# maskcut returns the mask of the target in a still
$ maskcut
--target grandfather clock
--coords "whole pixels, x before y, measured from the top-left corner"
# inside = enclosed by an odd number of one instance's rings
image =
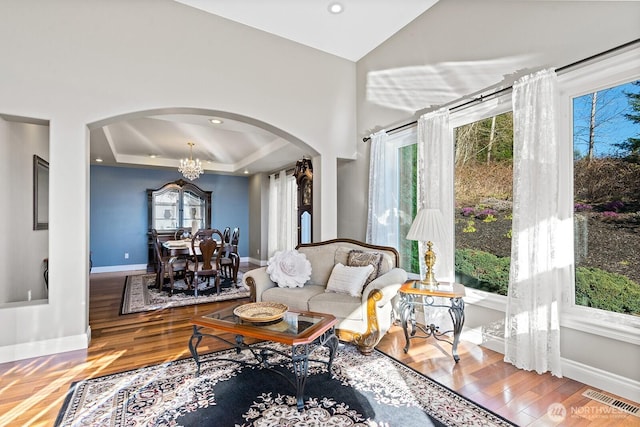
[[[312,226],[313,196],[312,191],[313,169],[311,159],[304,158],[296,162],[294,174],[297,183],[298,203],[297,215],[298,227],[298,244],[311,243],[312,239]]]

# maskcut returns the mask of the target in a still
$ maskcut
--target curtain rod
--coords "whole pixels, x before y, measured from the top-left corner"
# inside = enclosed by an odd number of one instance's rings
[[[293,175],[294,171],[295,171],[295,167],[291,167],[291,168],[284,169],[286,175]],[[282,170],[282,169],[278,171],[273,171],[269,173],[267,173],[267,176],[276,175],[276,177],[280,175],[279,174]]]
[[[558,68],[555,70],[558,74],[564,72],[572,68],[600,57],[610,54],[614,52],[628,47],[638,43],[640,39],[636,39],[629,42],[588,57]],[[489,94],[476,97],[462,103],[449,108],[450,112],[458,110],[470,105],[499,95],[512,89],[513,85],[497,90]],[[399,125],[387,131],[388,134],[414,125],[418,123],[417,119],[413,121]],[[363,142],[367,142],[371,140],[371,136],[363,137]],[[449,104],[445,104],[440,108],[445,108],[449,105],[455,103],[455,101]]]

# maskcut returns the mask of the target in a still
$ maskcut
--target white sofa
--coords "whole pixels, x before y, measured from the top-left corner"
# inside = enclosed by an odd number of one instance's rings
[[[280,287],[270,279],[265,267],[248,271],[244,274],[243,281],[251,290],[252,301],[270,301],[283,303],[292,309],[332,314],[338,319],[337,334],[340,340],[355,343],[363,354],[370,354],[375,346],[391,326],[394,300],[399,288],[407,279],[407,273],[399,267],[399,255],[396,249],[391,247],[371,245],[350,239],[336,239],[322,242],[299,245],[296,249],[305,255],[311,264],[312,270],[310,279],[301,287]],[[361,298],[342,293],[326,292],[326,286],[334,266],[338,263],[346,264],[351,250],[383,254],[379,275],[364,288]]]

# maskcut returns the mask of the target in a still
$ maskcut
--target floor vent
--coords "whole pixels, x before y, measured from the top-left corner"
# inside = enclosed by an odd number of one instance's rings
[[[582,395],[591,399],[615,408],[621,411],[640,417],[640,407],[636,405],[625,402],[618,399],[594,390],[589,389],[582,394]]]

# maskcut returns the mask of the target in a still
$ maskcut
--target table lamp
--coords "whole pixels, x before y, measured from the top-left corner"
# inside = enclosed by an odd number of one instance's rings
[[[420,283],[427,286],[434,287],[438,285],[434,275],[433,267],[436,260],[436,256],[432,249],[434,239],[438,243],[442,244],[444,233],[444,219],[439,209],[425,208],[419,210],[415,218],[407,235],[407,239],[412,240],[427,242],[427,248],[424,257],[426,268],[426,276]]]

